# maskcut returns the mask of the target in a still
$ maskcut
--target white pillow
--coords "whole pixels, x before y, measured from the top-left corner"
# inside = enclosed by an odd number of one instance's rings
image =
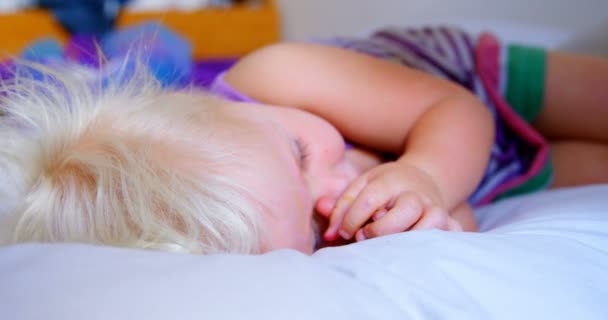
[[[35,244],[11,246],[0,249],[0,319],[32,319],[62,320],[107,319],[424,319],[606,319],[608,306],[608,185],[542,193],[489,206],[478,211],[484,233],[413,232],[375,239],[347,246],[324,249],[310,257],[293,251],[283,250],[260,256],[193,256],[71,244]]]

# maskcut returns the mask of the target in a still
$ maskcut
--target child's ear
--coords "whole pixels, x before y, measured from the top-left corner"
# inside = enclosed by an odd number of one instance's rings
[[[315,205],[315,209],[318,214],[328,219],[330,218],[333,209],[334,209],[336,202],[337,199],[332,197],[322,197],[317,200],[317,201]]]

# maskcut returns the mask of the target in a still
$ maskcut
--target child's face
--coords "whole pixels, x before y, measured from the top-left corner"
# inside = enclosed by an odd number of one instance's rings
[[[345,144],[343,138],[333,126],[318,116],[298,110],[281,107],[239,104],[227,104],[227,111],[245,120],[244,132],[252,132],[245,137],[252,146],[247,159],[251,169],[236,173],[243,183],[267,209],[262,219],[265,224],[269,239],[262,244],[262,250],[267,251],[283,248],[292,248],[310,254],[321,237],[314,223],[315,207],[320,199],[336,199],[358,174],[353,165],[345,159]]]

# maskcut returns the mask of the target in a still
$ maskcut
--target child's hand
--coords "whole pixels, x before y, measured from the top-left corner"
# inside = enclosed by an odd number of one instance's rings
[[[389,162],[376,167],[354,180],[337,201],[324,236],[326,240],[331,241],[341,237],[349,240],[354,234],[357,241],[380,236],[411,230],[436,228],[444,230],[461,230],[459,223],[452,219],[443,207],[442,201],[438,188],[432,178],[421,169],[413,165],[403,162]]]

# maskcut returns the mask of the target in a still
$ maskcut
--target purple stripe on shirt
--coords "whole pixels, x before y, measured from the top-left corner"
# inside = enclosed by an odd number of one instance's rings
[[[400,45],[410,50],[413,54],[427,62],[442,72],[442,74],[451,80],[458,82],[459,78],[457,74],[456,76],[452,71],[445,67],[432,57],[415,43],[410,40],[403,37],[399,37],[389,32],[385,31],[381,31],[373,35]]]

